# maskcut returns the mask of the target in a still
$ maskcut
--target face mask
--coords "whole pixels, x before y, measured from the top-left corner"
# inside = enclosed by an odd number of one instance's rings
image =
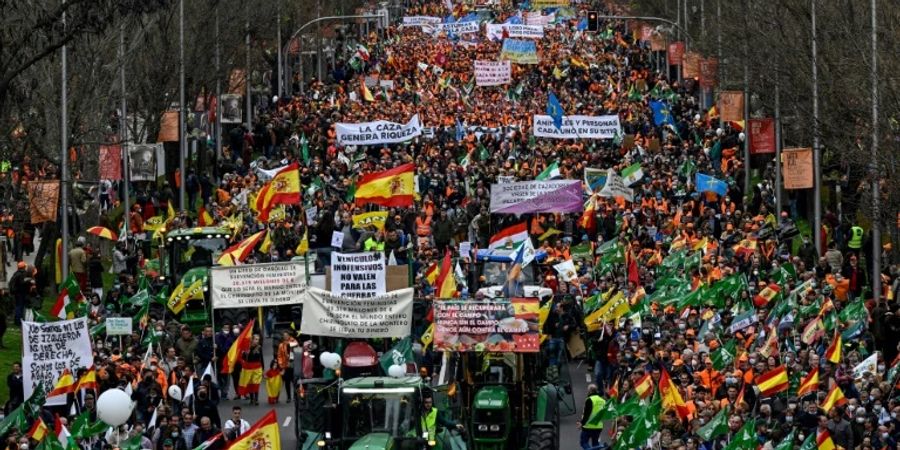
[[[889,437],[889,433],[885,433],[887,432],[881,434],[882,438],[887,439]]]
[[[234,329],[233,330],[233,334],[238,335],[240,334],[240,330],[236,328]]]
[[[679,330],[683,330],[682,331],[686,329],[686,325],[684,324],[678,324],[678,326]]]
[[[885,365],[878,365],[878,372],[884,372],[885,368]]]
[[[704,418],[700,418],[699,421],[699,422],[701,425],[705,424],[706,420]]]
[[[750,360],[749,358],[749,363],[752,365],[756,364],[756,360],[755,358],[751,358]]]
[[[880,412],[882,409],[882,405],[878,404],[876,404],[875,406],[874,404],[874,409],[876,412]]]
[[[865,422],[865,417],[857,417],[856,420],[857,423],[861,423],[860,424]]]
[[[731,384],[736,384],[737,382],[737,378],[733,377],[727,377],[726,379],[726,383]]]
[[[891,413],[892,418],[897,419],[898,417],[898,413],[896,412],[892,412],[894,413]]]
[[[151,370],[155,371],[157,370],[157,366],[155,365],[151,365],[150,368]]]
[[[179,433],[177,432],[173,432],[172,435],[173,438],[177,438],[179,435]]]
[[[855,411],[857,407],[856,405],[848,405],[848,409],[851,413]]]
[[[793,421],[793,417],[791,416],[785,416],[785,419],[787,423],[791,423]]]
[[[801,442],[805,440],[805,435],[801,433],[798,437]]]

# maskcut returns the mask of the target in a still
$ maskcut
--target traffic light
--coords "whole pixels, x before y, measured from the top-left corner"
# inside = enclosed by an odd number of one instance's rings
[[[599,16],[598,12],[594,11],[589,11],[587,17],[587,26],[588,26],[587,30],[591,32],[597,32],[599,29]]]

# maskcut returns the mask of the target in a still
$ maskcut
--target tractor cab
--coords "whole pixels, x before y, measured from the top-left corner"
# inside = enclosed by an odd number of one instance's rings
[[[194,328],[200,328],[210,323],[210,311],[208,291],[209,268],[213,266],[223,251],[227,248],[231,233],[228,228],[218,227],[196,227],[172,230],[165,233],[161,250],[161,280],[167,284],[171,294],[181,285],[186,290],[199,280],[202,287],[203,297],[188,300],[177,321]]]

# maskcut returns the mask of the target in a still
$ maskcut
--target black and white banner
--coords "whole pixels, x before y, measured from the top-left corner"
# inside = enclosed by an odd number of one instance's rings
[[[496,86],[509,83],[511,79],[511,66],[510,61],[498,61],[476,60],[474,63],[474,73],[477,86]]]
[[[362,123],[336,123],[336,131],[338,142],[342,145],[369,145],[406,142],[422,134],[422,127],[417,113],[405,124],[401,124],[382,120]]]

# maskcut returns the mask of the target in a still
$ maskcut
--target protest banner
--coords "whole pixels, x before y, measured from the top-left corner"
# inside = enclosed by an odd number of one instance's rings
[[[588,193],[591,194],[598,192],[605,186],[608,170],[606,169],[584,168],[584,178],[585,188]]]
[[[603,188],[598,194],[602,197],[622,197],[629,202],[633,202],[633,189],[627,187],[622,177],[616,174],[614,170],[610,170],[607,174],[606,183]]]
[[[585,116],[581,115],[563,116],[561,130],[555,127],[552,116],[535,114],[533,118],[533,136],[538,137],[564,139],[611,139],[622,132],[618,115],[596,116]]]
[[[83,318],[43,323],[22,321],[23,356],[22,360],[24,397],[28,399],[39,382],[48,391],[52,389],[63,370],[68,368],[74,373],[80,368],[87,368],[94,364],[87,319]],[[61,395],[47,398],[46,405],[66,405],[66,396]]]
[[[404,16],[402,19],[402,25],[407,26],[437,25],[443,21],[440,17],[422,16]]]
[[[383,231],[387,220],[388,215],[388,211],[376,211],[355,215],[352,216],[353,224],[353,228],[358,229],[362,229],[373,226],[379,231]]]
[[[495,300],[482,302],[466,301],[446,301],[434,302],[434,347],[436,351],[467,352],[505,352],[530,353],[539,351],[540,342],[539,316],[540,310],[539,300],[535,298],[514,298],[509,300]]]
[[[700,82],[700,86],[706,88],[711,88],[717,86],[718,74],[718,59],[713,57],[708,58],[701,58],[699,62]]]
[[[152,181],[156,180],[158,172],[158,154],[162,152],[162,144],[128,144],[127,148],[129,153],[130,175],[132,181]]]
[[[561,212],[579,212],[583,210],[582,189],[581,182],[577,180],[552,180],[548,181],[525,181],[491,185],[491,192],[490,209],[491,213],[506,214],[515,214]]]
[[[682,61],[682,68],[683,78],[687,79],[700,78],[700,62],[702,58],[700,54],[695,52],[685,52]]]
[[[759,119],[750,119],[749,124],[750,154],[768,154],[776,152],[775,129],[775,122],[773,118],[763,118]]]
[[[417,113],[405,124],[401,124],[382,120],[362,123],[339,123],[335,124],[338,142],[342,145],[367,145],[405,142],[421,135],[422,129]]]
[[[666,36],[658,32],[653,32],[650,39],[651,51],[657,51],[661,52],[667,50],[667,40]]]
[[[539,64],[539,59],[537,53],[536,43],[533,41],[510,39],[509,38],[504,40],[500,55],[501,59],[509,60],[518,64]]]
[[[132,322],[132,317],[106,317],[106,333],[108,336],[123,335],[130,335],[132,332],[133,323]]]
[[[782,166],[784,185],[784,189],[807,189],[813,187],[813,154],[811,148],[787,148],[782,151]]]
[[[344,296],[350,298],[369,298],[386,293],[385,273],[386,265],[383,252],[371,252],[347,254],[336,252],[332,253],[331,280],[330,288],[335,295]]]
[[[241,123],[243,115],[241,96],[236,94],[224,94],[221,96],[222,102],[222,114],[221,123],[225,123],[232,124]]]
[[[470,21],[468,22],[440,23],[436,27],[439,32],[456,35],[473,33],[477,33],[481,27],[478,21]]]
[[[160,120],[160,128],[157,139],[157,142],[179,142],[179,137],[178,129],[179,123],[179,112],[174,110],[164,111]]]
[[[232,266],[218,266],[210,269],[210,283],[211,299],[213,308],[237,308],[299,304],[307,287],[307,270],[303,261],[291,261],[287,262],[262,263]]]
[[[524,20],[526,25],[529,25],[545,27],[555,22],[556,18],[555,12],[544,16],[540,11],[534,11],[530,12],[524,12]]]
[[[546,8],[561,8],[570,6],[571,0],[532,0],[532,8],[536,10]]]
[[[104,180],[117,181],[122,179],[122,170],[121,166],[122,162],[121,145],[99,145],[100,180]]]
[[[544,37],[544,27],[537,25],[509,24],[486,24],[486,37],[490,40],[500,40],[506,37],[512,38],[541,39]]]
[[[736,121],[740,121],[744,120],[744,99],[742,91],[723,91],[719,93],[718,108],[720,114],[721,120],[725,122]]]
[[[27,186],[31,223],[36,224],[47,222],[56,222],[58,213],[58,205],[60,185],[58,180],[54,180],[40,181],[34,180],[28,182]]]
[[[325,336],[349,338],[400,338],[409,336],[411,329],[414,288],[407,288],[368,298],[351,298],[311,286],[303,297],[304,310],[301,325],[304,334],[316,336]]]
[[[474,63],[474,73],[477,86],[496,86],[509,83],[511,79],[511,66],[510,61],[496,61],[476,60]]]
[[[669,65],[682,65],[685,51],[685,46],[684,42],[673,42],[669,43],[667,51],[669,62],[668,60]]]

